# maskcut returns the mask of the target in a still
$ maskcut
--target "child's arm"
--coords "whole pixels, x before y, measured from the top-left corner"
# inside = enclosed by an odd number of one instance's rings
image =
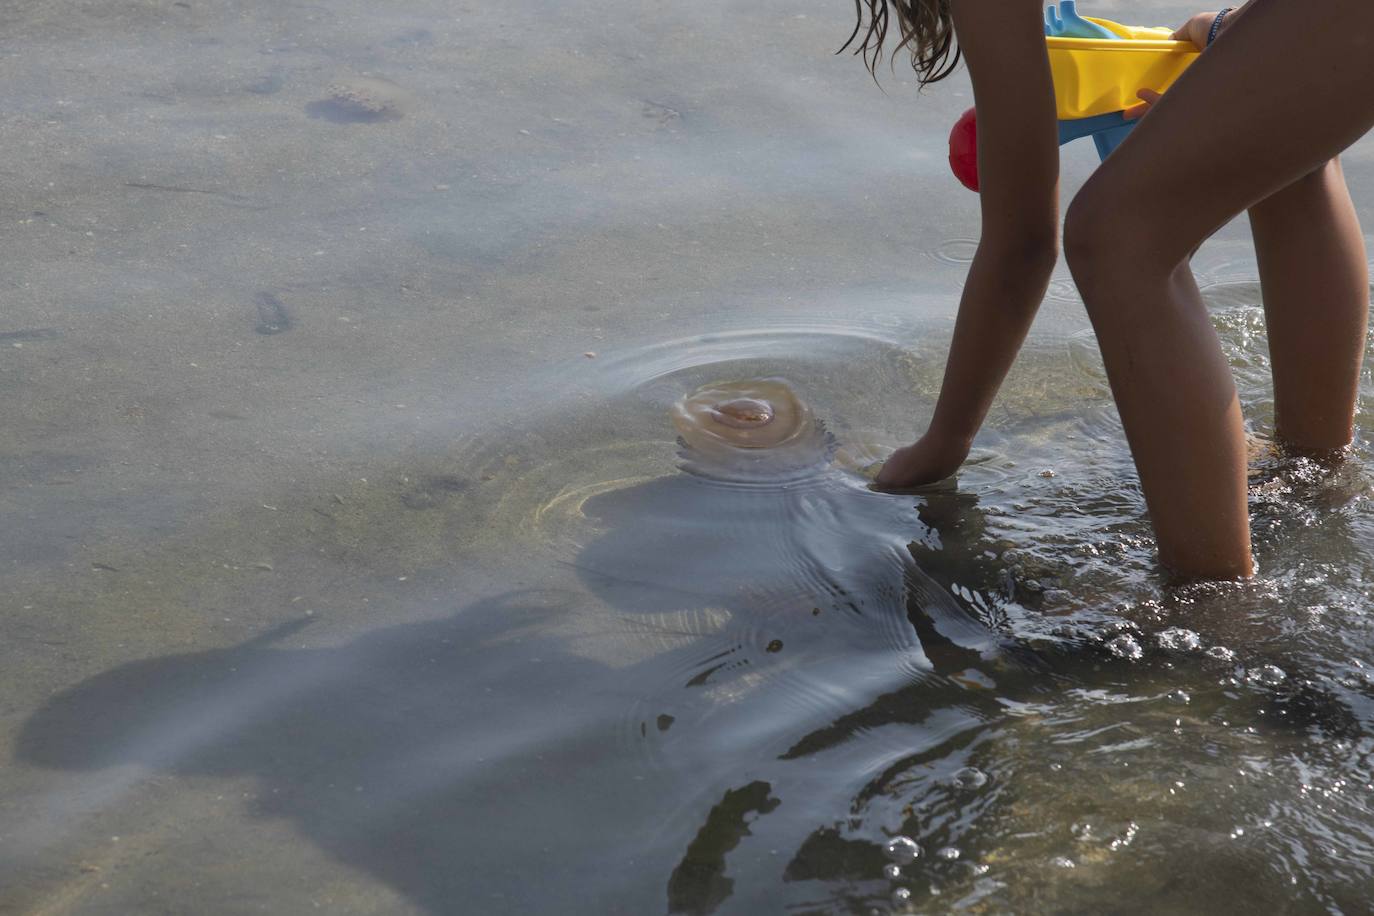
[[[962,297],[942,387],[930,428],[917,443],[894,452],[877,477],[884,486],[917,486],[951,475],[967,456],[971,443],[1020,347],[1042,299],[1057,257],[1058,141],[1056,103],[1044,36],[1041,0],[956,0],[953,11],[956,31],[972,80],[978,116],[982,234]]]

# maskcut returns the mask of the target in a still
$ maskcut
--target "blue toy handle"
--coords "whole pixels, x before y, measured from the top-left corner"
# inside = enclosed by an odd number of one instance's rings
[[[1045,11],[1045,34],[1049,37],[1056,37],[1115,40],[1119,37],[1102,26],[1080,16],[1076,9],[1076,0],[1060,0],[1057,9],[1052,3]]]
[[[1105,160],[1125,139],[1136,126],[1137,121],[1127,121],[1121,111],[1088,118],[1059,121],[1059,143],[1062,145],[1084,137],[1092,136],[1101,160]]]

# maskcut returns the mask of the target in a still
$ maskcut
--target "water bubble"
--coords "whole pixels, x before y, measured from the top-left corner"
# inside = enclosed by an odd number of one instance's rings
[[[1185,691],[1181,689],[1176,689],[1169,692],[1166,696],[1172,702],[1180,704],[1188,704],[1191,699],[1190,695]]]
[[[911,898],[911,891],[906,888],[897,888],[892,891],[890,898],[893,906],[901,910],[909,905]]]
[[[883,866],[883,874],[885,878],[892,881],[899,880],[902,875],[902,867],[894,863],[889,863]]]
[[[1267,686],[1277,686],[1286,680],[1287,676],[1285,672],[1276,666],[1269,664],[1248,672],[1247,679],[1252,682]]]
[[[957,847],[947,846],[937,850],[936,856],[944,861],[951,862],[957,861],[961,856],[961,851]]]
[[[1195,652],[1202,649],[1202,642],[1198,633],[1185,628],[1173,627],[1163,631],[1157,635],[1157,642],[1160,647],[1167,650]]]
[[[1205,654],[1209,657],[1219,661],[1228,662],[1234,661],[1236,657],[1234,652],[1228,648],[1223,646],[1214,646],[1206,650]]]
[[[974,767],[965,767],[956,772],[950,781],[958,788],[968,790],[981,788],[990,780],[986,773]]]
[[[1134,661],[1140,659],[1143,655],[1143,650],[1139,644],[1131,635],[1123,633],[1113,638],[1106,643],[1106,648],[1116,657]]]
[[[1139,832],[1139,828],[1138,824],[1131,822],[1123,833],[1116,837],[1110,842],[1109,847],[1112,851],[1116,851],[1130,845],[1134,840]]]
[[[1071,834],[1078,840],[1085,842],[1093,839],[1093,827],[1090,823],[1084,822],[1080,822],[1072,825],[1070,829]]]
[[[909,837],[900,835],[893,838],[886,844],[885,851],[888,858],[898,865],[910,864],[920,856],[920,849],[917,843]]]
[[[1057,868],[1068,869],[1072,869],[1076,867],[1076,864],[1071,858],[1060,856],[1051,860],[1051,864]]]

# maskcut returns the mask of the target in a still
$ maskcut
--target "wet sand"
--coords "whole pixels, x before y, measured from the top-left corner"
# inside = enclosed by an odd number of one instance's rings
[[[634,765],[596,779],[596,731],[572,726],[625,706],[620,678],[722,626],[718,600],[684,632],[675,617],[632,632],[558,550],[566,507],[596,494],[565,491],[564,481],[633,484],[671,471],[676,447],[666,409],[679,391],[647,396],[631,415],[597,409],[625,384],[617,358],[669,341],[749,328],[860,328],[886,390],[932,390],[978,212],[944,166],[946,129],[970,102],[965,77],[920,96],[900,69],[877,90],[855,60],[831,56],[850,27],[844,6],[521,2],[510,8],[459,2],[42,2],[26,0],[0,11],[0,77],[7,87],[0,248],[5,254],[0,345],[0,553],[5,596],[0,624],[0,912],[450,912],[457,893],[486,901],[470,911],[638,912],[673,895],[672,867],[720,796],[687,799],[660,824],[642,824],[635,808],[662,800],[634,785]],[[403,815],[384,830],[332,822],[329,811],[367,811],[334,795],[377,790],[341,780],[376,769],[344,765],[351,711],[394,689],[404,699],[361,727],[378,728],[421,698],[505,688],[513,706],[580,678],[603,701],[557,700],[547,718],[567,717],[560,760],[464,787],[439,819]],[[215,685],[239,664],[268,678],[320,669],[325,701],[234,748],[211,742],[188,764],[166,765],[176,749],[125,753],[140,704],[177,722],[168,697]],[[929,406],[875,403],[858,374],[827,385],[812,400],[855,441],[908,436]],[[1000,409],[1019,417],[1100,390],[1032,357],[1018,370]],[[1207,279],[1245,281],[1253,274],[1243,227],[1230,227],[1198,256]],[[619,830],[620,880],[583,880],[609,853],[566,854],[599,816]],[[1057,347],[1087,324],[1062,277],[1034,332]],[[407,683],[403,675],[458,620],[466,643],[454,673]],[[500,714],[470,704],[453,713],[419,712],[423,725],[498,742]],[[1366,141],[1348,158],[1347,175],[1365,217],[1374,198],[1374,154]],[[38,734],[39,710],[73,689],[86,705]],[[379,853],[417,825],[434,858]],[[1089,148],[1066,153],[1066,189],[1092,168]],[[1155,19],[1172,23],[1185,8],[1153,3]],[[331,682],[341,669],[368,672],[345,688]],[[737,899],[769,900],[761,878]],[[762,812],[767,797],[729,796]]]

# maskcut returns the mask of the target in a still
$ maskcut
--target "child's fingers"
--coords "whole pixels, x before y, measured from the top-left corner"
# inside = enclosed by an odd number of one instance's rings
[[[1215,11],[1195,14],[1171,36],[1172,40],[1183,41],[1190,41],[1201,50],[1206,46],[1206,38],[1216,15]]]
[[[1137,120],[1149,112],[1150,108],[1162,98],[1162,94],[1150,89],[1142,89],[1138,91],[1137,96],[1142,102],[1123,111],[1123,117],[1127,120]]]

